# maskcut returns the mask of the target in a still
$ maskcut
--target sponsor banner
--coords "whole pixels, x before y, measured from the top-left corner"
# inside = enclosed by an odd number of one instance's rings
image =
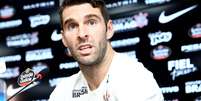
[[[164,14],[167,12],[164,11],[163,10],[159,16],[159,20],[158,18],[159,23],[163,24],[168,23],[183,15],[191,11],[197,7],[199,5],[195,5],[188,7],[184,9],[178,11],[168,15]]]
[[[0,73],[0,78],[6,79],[10,79],[18,77],[20,74],[19,67],[14,67],[10,68],[12,67],[7,67],[6,71],[4,73]]]
[[[52,51],[51,48],[47,48],[43,49],[39,49],[35,50],[27,51],[25,55],[26,55],[25,58],[25,59],[27,62],[34,61],[44,60],[48,59],[52,59],[53,57]]]
[[[195,98],[194,101],[201,101],[201,96],[199,96]]]
[[[201,92],[201,80],[197,80],[195,81],[189,81],[185,83],[185,92],[186,94],[193,93],[197,93]]]
[[[14,7],[9,5],[6,5],[0,8],[0,19],[3,19],[4,20],[12,18],[15,14],[15,8]]]
[[[133,38],[129,38],[125,39],[117,40],[112,41],[111,44],[113,48],[117,48],[129,46],[135,45],[139,43],[140,42],[140,38],[139,37],[135,37]]]
[[[66,63],[62,63],[59,65],[59,69],[62,70],[63,69],[67,69],[78,68],[78,63],[76,62],[70,62]]]
[[[188,34],[191,38],[201,38],[201,23],[197,23],[197,24],[193,26],[189,29]]]
[[[172,80],[175,80],[176,78],[176,77],[189,74],[198,70],[198,68],[194,66],[195,65],[191,63],[191,59],[189,58],[184,59],[172,60],[168,61],[168,72],[169,70],[171,77],[172,75]]]
[[[162,60],[166,59],[171,55],[172,51],[169,47],[162,45],[160,45],[156,47],[152,50],[151,49],[151,53],[150,54],[152,59],[157,60]]]
[[[119,1],[106,4],[106,7],[109,9],[113,8],[120,7],[133,4],[136,4],[138,0],[123,0]]]
[[[31,28],[35,28],[42,25],[46,25],[50,22],[51,18],[50,15],[45,15],[37,14],[39,15],[34,15],[29,17],[30,25]]]
[[[184,53],[193,52],[201,51],[201,43],[197,43],[193,44],[183,45],[181,47],[181,52],[186,52]]]
[[[148,36],[150,40],[150,45],[153,46],[154,46],[160,43],[165,42],[169,42],[172,38],[172,32],[168,31],[169,32],[165,32],[157,31],[159,32],[149,33]]]
[[[161,4],[164,3],[172,1],[170,0],[144,0],[145,4]]]
[[[9,62],[11,62],[20,61],[22,57],[20,56],[22,55],[12,55],[8,56],[2,56],[0,57],[0,61]]]
[[[28,68],[23,72],[22,72],[18,78],[17,82],[19,86],[24,87],[22,86],[26,86],[30,83],[31,83],[35,76],[34,70],[33,72],[30,68]]]
[[[179,86],[172,86],[168,87],[161,87],[161,90],[163,94],[165,94],[178,93],[179,91]]]
[[[22,25],[22,20],[20,19],[15,19],[17,20],[4,21],[0,22],[0,29],[12,28],[17,27],[21,25]]]
[[[49,68],[47,64],[46,63],[38,62],[38,63],[32,66],[32,71],[33,69],[34,73],[38,73],[43,70]]]
[[[55,29],[52,33],[51,36],[51,40],[54,41],[60,41],[62,38],[62,34],[57,32],[59,31]]]
[[[175,99],[167,99],[163,101],[181,101],[177,98],[173,98]]]
[[[27,33],[11,36],[7,36],[6,39],[6,43],[8,47],[25,47],[31,45],[31,46],[37,44],[39,41],[38,32],[33,32],[31,33]]]
[[[48,8],[56,6],[55,5],[55,1],[46,1],[42,2],[39,2],[35,3],[25,4],[23,7],[24,10],[30,10],[37,9]]]
[[[142,28],[148,25],[148,18],[147,20],[148,13],[139,12],[139,13],[133,16],[124,18],[114,19],[113,20],[113,27],[116,33],[117,32],[121,32],[131,30],[133,30],[137,28]]]

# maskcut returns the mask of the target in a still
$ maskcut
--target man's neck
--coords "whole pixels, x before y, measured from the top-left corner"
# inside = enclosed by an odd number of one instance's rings
[[[98,88],[105,77],[106,76],[112,61],[113,57],[115,53],[115,51],[111,48],[113,47],[109,47],[109,48],[106,52],[105,56],[103,60],[100,64],[93,66],[91,66],[91,67],[87,69],[83,69],[81,70],[84,76],[87,81],[89,87],[91,91],[92,91]]]

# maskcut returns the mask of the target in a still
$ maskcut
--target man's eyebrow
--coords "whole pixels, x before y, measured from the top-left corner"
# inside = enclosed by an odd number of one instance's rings
[[[100,20],[102,19],[97,15],[95,14],[88,14],[90,15],[86,15],[85,18],[87,19],[95,17],[96,18]],[[67,18],[69,19],[65,20],[63,25],[65,26],[67,24],[71,22],[72,22],[76,21],[72,18]]]
[[[64,21],[64,25],[68,24],[69,23],[74,21],[74,19],[70,18]]]
[[[88,14],[90,15],[86,15],[85,18],[93,18],[94,17],[99,19],[100,21],[101,19],[98,15],[94,14]]]

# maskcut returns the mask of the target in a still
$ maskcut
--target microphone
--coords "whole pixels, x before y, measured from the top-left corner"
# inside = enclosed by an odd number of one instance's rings
[[[44,69],[39,72],[40,73],[35,74],[34,78],[32,78],[33,74],[32,76],[33,71],[32,70],[28,68],[29,69],[27,69],[23,72],[21,73],[18,79],[18,83],[20,86],[24,86],[22,89],[17,92],[7,99],[7,101],[11,100],[12,98],[19,94],[29,86],[35,82],[36,81],[42,80],[44,77],[48,75],[49,69],[47,68]],[[30,78],[31,76],[31,80]],[[32,81],[29,81],[30,80]]]

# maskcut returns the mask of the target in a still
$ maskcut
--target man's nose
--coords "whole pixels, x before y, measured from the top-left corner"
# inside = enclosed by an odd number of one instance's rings
[[[82,26],[80,26],[79,31],[79,35],[78,35],[80,39],[86,40],[89,36],[87,30],[87,29]]]

